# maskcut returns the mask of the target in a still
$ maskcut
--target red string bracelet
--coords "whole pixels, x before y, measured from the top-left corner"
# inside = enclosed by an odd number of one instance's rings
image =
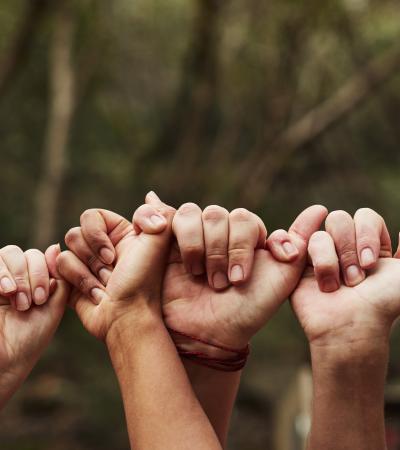
[[[228,372],[240,371],[245,366],[250,350],[249,345],[241,349],[234,349],[207,341],[187,334],[174,329],[168,328],[169,332],[176,335],[181,336],[195,342],[199,342],[214,349],[222,350],[228,353],[228,358],[215,357],[199,351],[193,351],[184,347],[184,345],[175,342],[177,350],[180,356],[196,364],[202,365],[213,369]]]

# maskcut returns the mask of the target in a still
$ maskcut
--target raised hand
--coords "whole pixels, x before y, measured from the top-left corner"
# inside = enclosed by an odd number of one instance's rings
[[[170,246],[174,210],[162,205],[156,210],[144,204],[135,213],[132,224],[114,214],[104,211],[97,211],[82,216],[82,222],[86,224],[82,229],[77,228],[68,233],[66,241],[72,249],[80,248],[79,259],[73,251],[64,252],[58,259],[59,272],[76,287],[71,303],[86,329],[96,337],[106,342],[121,387],[132,448],[141,449],[186,449],[189,442],[195,442],[198,449],[221,449],[216,435],[193,393],[179,357],[162,320],[161,303],[161,286]],[[95,245],[99,258],[92,257],[86,239]],[[91,274],[91,269],[102,275],[104,286]],[[151,234],[155,222],[157,226],[157,234]],[[104,236],[110,235],[111,241],[104,242]],[[109,218],[107,224],[102,220],[103,214]],[[114,269],[110,271],[112,263],[116,263]]]
[[[312,360],[314,393],[312,424],[307,449],[348,450],[352,449],[375,450],[385,450],[384,405],[384,386],[389,349],[389,335],[393,323],[400,313],[400,260],[392,257],[390,238],[384,220],[371,209],[361,209],[355,214],[354,219],[343,211],[336,211],[330,214],[326,221],[326,232],[317,232],[310,238],[309,251],[313,268],[307,271],[291,298],[293,308],[309,340]]]
[[[0,287],[0,408],[4,405],[29,374],[53,336],[63,315],[70,288],[64,281],[51,279],[48,267],[54,268],[56,258],[59,252],[59,246],[53,246],[48,249],[45,255],[38,250],[30,250],[23,252],[18,246],[8,246],[0,250]]]
[[[343,211],[336,211],[330,214],[326,221],[327,232],[317,232],[310,238],[309,251],[314,270],[307,272],[292,296],[292,305],[310,343],[317,345],[346,343],[365,338],[373,339],[379,335],[383,338],[387,338],[392,322],[400,314],[400,260],[392,258],[391,242],[386,226],[382,218],[372,210],[362,209],[356,213],[354,219]],[[356,275],[353,279],[349,276],[349,272]]]
[[[67,235],[66,241],[71,249],[80,248],[79,257],[72,251],[65,251],[56,259],[59,273],[75,287],[71,297],[71,303],[86,329],[97,338],[104,340],[114,323],[125,318],[132,323],[143,318],[141,314],[153,309],[155,314],[161,316],[160,292],[165,265],[163,258],[167,257],[170,243],[171,225],[174,210],[165,206],[156,214],[163,231],[157,234],[143,233],[141,228],[110,212],[96,212],[96,214],[107,214],[108,221],[106,230],[115,245],[110,249],[103,246],[98,247],[99,259],[92,257],[90,249],[85,240],[87,236],[98,245],[101,233],[97,230],[93,233],[91,218],[84,214],[81,218],[86,227],[72,229]],[[97,271],[104,284],[93,277],[91,270]],[[135,214],[142,215],[148,206],[144,205]]]

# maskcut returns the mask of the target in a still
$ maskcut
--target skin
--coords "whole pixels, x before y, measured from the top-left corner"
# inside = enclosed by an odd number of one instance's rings
[[[27,377],[52,338],[62,318],[69,293],[69,287],[64,281],[52,279],[49,273],[48,267],[55,267],[55,259],[59,252],[59,246],[52,246],[46,251],[46,256],[37,250],[29,250],[25,252],[15,246],[8,246],[0,250],[0,278],[3,282],[0,300],[0,410],[4,407],[7,402]]]
[[[245,347],[251,338],[274,314],[296,286],[305,267],[309,237],[319,228],[328,213],[324,207],[314,206],[303,212],[288,231],[278,230],[271,235],[265,245],[266,231],[260,219],[248,211],[240,209],[229,212],[219,206],[210,206],[203,211],[195,204],[184,204],[176,213],[172,224],[177,243],[172,246],[163,282],[162,300],[164,319],[167,326],[184,333],[221,345],[238,349]],[[81,227],[74,228],[66,235],[66,243],[74,254],[82,260],[90,261],[92,275],[86,273],[85,278],[93,286],[101,286],[101,279],[110,269],[101,258],[100,249],[116,249],[118,238],[113,230],[128,222],[120,216],[105,210],[88,210],[81,218]],[[240,378],[240,372],[225,373],[191,364],[185,360],[185,366],[194,390],[223,445],[225,441],[230,417]],[[166,207],[153,192],[146,197],[146,206],[136,220],[147,233],[159,233],[166,224],[152,220],[160,208]],[[172,335],[182,346],[189,345],[191,349],[211,352],[210,347]],[[212,356],[226,358],[226,353],[213,349]],[[80,273],[77,265],[75,273]]]
[[[388,358],[390,330],[394,321],[400,313],[400,262],[397,254],[393,258],[389,236],[383,219],[372,210],[362,209],[357,212],[354,219],[343,211],[336,211],[330,214],[326,221],[326,229],[330,232],[316,232],[309,241],[309,255],[314,268],[306,273],[291,298],[293,309],[309,340],[312,360],[314,391],[312,426],[307,449],[385,449],[384,414],[384,387]],[[350,265],[359,267],[359,278],[355,281],[341,276]]]
[[[111,224],[110,235],[116,240],[114,249],[115,267],[104,286],[91,276],[90,270],[72,251],[62,252],[57,261],[60,274],[77,288],[72,295],[72,305],[86,329],[95,337],[104,341],[107,346],[122,392],[131,446],[136,449],[185,449],[189,447],[204,450],[221,448],[216,435],[194,394],[173,343],[162,319],[161,300],[161,286],[170,244],[174,211],[167,207],[160,208],[155,214],[164,227],[163,231],[157,234],[145,233],[138,220],[146,206],[142,206],[135,214],[133,224],[129,225],[115,217],[115,222]],[[108,253],[101,251],[102,257]]]

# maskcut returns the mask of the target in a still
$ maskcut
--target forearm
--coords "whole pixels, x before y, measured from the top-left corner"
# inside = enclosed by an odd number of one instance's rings
[[[225,446],[227,438],[231,416],[240,382],[241,375],[241,371],[231,372],[224,372],[203,366],[184,360],[184,365],[192,387],[201,405],[216,433],[222,446]]]
[[[312,411],[313,415],[312,424],[307,450],[319,450],[323,448],[327,450],[377,450],[386,448],[385,439],[384,412],[384,388],[388,357],[388,347],[387,343],[378,344],[360,348],[341,348],[325,346],[312,348],[313,382],[314,391]]]
[[[118,378],[122,393],[131,445],[136,449],[150,449],[174,450],[191,448],[202,449],[221,449],[217,438],[208,420],[194,394],[182,364],[161,318],[150,315],[137,326],[128,323],[114,327],[107,338],[107,343],[111,359]]]

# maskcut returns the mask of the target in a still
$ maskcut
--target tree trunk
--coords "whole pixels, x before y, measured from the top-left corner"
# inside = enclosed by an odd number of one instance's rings
[[[14,78],[26,58],[33,40],[33,36],[37,27],[45,14],[50,4],[49,0],[29,0],[25,17],[18,29],[17,33],[11,43],[6,55],[0,64],[0,97],[5,93],[10,83]]]
[[[43,161],[43,172],[38,188],[36,202],[36,226],[34,236],[34,246],[43,249],[52,242],[56,234],[56,219],[58,211],[58,201],[62,187],[66,165],[67,155],[67,145],[75,103],[75,73],[72,62],[72,54],[74,27],[73,18],[70,9],[60,7],[54,16],[54,24],[53,37],[50,48],[49,68],[50,72],[50,94],[49,116],[45,138]]]

